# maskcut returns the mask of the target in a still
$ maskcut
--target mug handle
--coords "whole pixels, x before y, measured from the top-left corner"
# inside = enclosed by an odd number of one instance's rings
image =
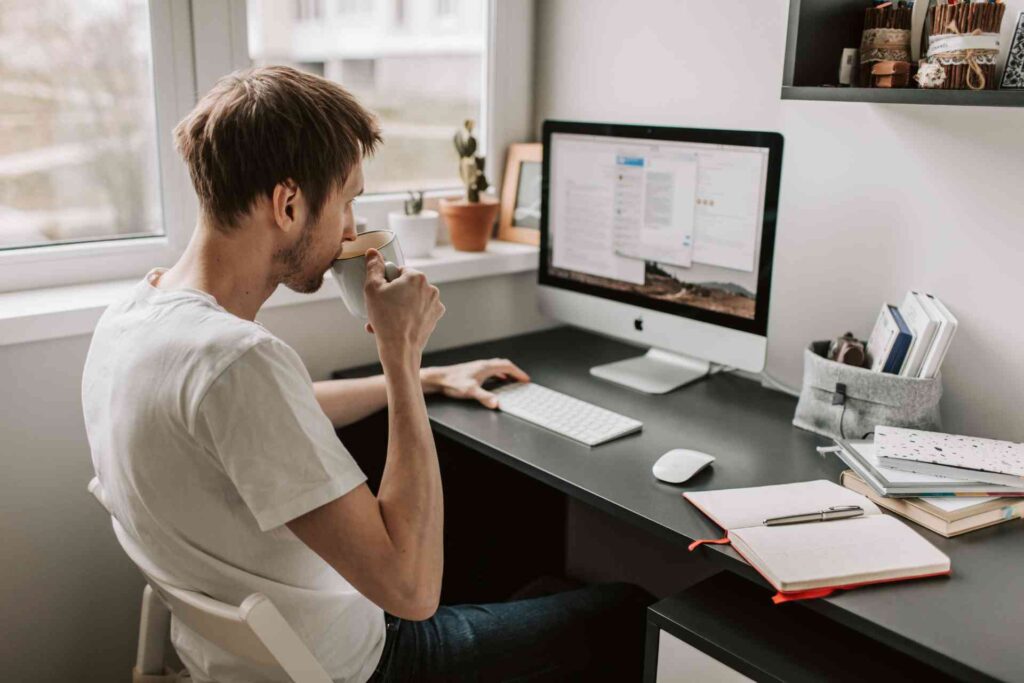
[[[399,277],[400,273],[399,267],[393,262],[387,261],[385,264],[385,281],[390,282]]]

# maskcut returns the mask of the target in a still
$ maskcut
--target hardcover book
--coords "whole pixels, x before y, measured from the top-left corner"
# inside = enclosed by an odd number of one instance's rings
[[[982,481],[1005,486],[1024,486],[1024,444],[1007,441],[885,426],[878,426],[875,431],[875,446],[879,464],[899,470]]]
[[[964,498],[948,497],[918,498],[887,498],[880,495],[851,470],[845,470],[840,477],[843,486],[866,496],[878,505],[945,537],[950,537],[1020,518],[1024,503],[1021,498],[981,497]]]

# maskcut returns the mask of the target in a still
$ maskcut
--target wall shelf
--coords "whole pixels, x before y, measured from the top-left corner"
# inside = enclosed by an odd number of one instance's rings
[[[788,100],[803,100],[934,105],[1024,107],[1024,91],[1018,90],[940,90],[828,87],[837,84],[839,64],[843,48],[859,46],[867,2],[863,0],[791,0],[786,43],[786,50],[781,98]]]
[[[860,102],[906,104],[1024,107],[1024,91],[996,90],[977,91],[961,90],[926,90],[906,88],[901,89],[801,86],[792,86],[784,85],[781,90],[781,99],[792,100],[808,100],[842,102]]]

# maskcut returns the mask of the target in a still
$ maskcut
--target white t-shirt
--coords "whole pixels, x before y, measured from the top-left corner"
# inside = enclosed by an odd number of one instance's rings
[[[95,471],[124,532],[117,535],[128,554],[154,577],[237,606],[253,592],[263,593],[272,601],[334,680],[364,682],[376,667],[384,645],[384,612],[361,594],[293,534],[284,524],[352,490],[366,480],[315,400],[311,379],[295,351],[258,324],[227,313],[210,294],[192,290],[161,291],[150,283],[161,271],[152,271],[125,300],[108,308],[96,327],[83,375],[83,410]],[[258,667],[231,655],[174,621],[171,639],[196,681],[256,683],[287,680],[282,669]]]

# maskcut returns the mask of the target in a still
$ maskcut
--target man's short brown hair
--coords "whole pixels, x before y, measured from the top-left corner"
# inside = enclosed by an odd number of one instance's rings
[[[175,143],[189,170],[203,213],[225,229],[250,210],[260,196],[272,197],[275,185],[290,178],[302,189],[309,207],[311,220],[317,219],[331,191],[340,186],[363,156],[371,155],[382,138],[375,118],[338,84],[288,67],[276,66],[250,69],[224,76],[173,131]]]

